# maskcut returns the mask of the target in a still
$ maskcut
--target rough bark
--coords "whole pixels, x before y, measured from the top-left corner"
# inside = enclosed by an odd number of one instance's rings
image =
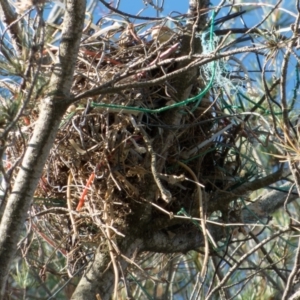
[[[156,228],[153,230],[151,225],[148,226],[148,230],[145,230],[142,237],[133,237],[138,233],[134,230],[130,236],[130,231],[124,239],[119,241],[119,249],[123,255],[118,257],[118,261],[123,270],[126,270],[131,258],[134,262],[134,257],[143,251],[148,251],[158,253],[174,253],[174,249],[179,253],[186,253],[191,250],[195,250],[204,245],[203,235],[201,231],[198,227],[192,224],[190,220],[186,220],[186,226],[174,229],[170,226],[170,230],[157,230]],[[110,257],[109,253],[102,248],[104,247],[99,247],[94,257],[80,281],[71,299],[94,299],[98,293],[102,300],[110,299],[113,288],[115,275],[111,266],[109,268]],[[285,201],[290,202],[296,200],[298,196],[291,193],[287,199],[287,193],[279,191],[271,191],[258,200],[260,206],[264,211],[264,216],[275,212],[278,208],[282,207]],[[228,233],[222,225],[224,220],[219,220],[220,225],[208,224],[209,231],[215,242],[221,241]],[[257,209],[250,204],[247,209],[243,209],[241,217],[246,219],[250,223],[256,223],[257,219],[248,217],[257,215]],[[230,227],[233,232],[236,227]],[[166,217],[165,224],[168,223]],[[253,209],[252,213],[248,210]],[[124,259],[125,255],[128,259]],[[182,219],[179,221],[182,223]]]
[[[69,104],[70,91],[73,80],[73,74],[78,53],[82,30],[84,22],[85,8],[86,4],[85,0],[67,0],[62,36],[59,53],[59,59],[50,81],[50,87],[48,91],[48,96],[43,99],[40,108],[40,114],[32,137],[28,144],[24,158],[22,162],[12,191],[9,196],[5,210],[1,221],[0,230],[0,286],[1,296],[4,293],[6,280],[13,259],[17,248],[17,244],[38,182],[42,174],[43,168],[55,138],[61,119]]]
[[[8,28],[9,28],[8,31],[12,38],[12,43],[16,51],[19,52],[21,51],[21,43],[20,36],[21,36],[19,24],[15,22],[17,18],[17,14],[12,11],[9,2],[6,0],[1,0],[0,5],[0,15],[2,19]]]
[[[110,255],[108,249],[103,251],[103,248],[99,246],[95,254],[94,259],[90,263],[85,273],[82,277],[71,299],[96,299],[98,294],[102,300],[107,300],[111,298],[112,293],[114,285],[115,275],[113,269],[110,265]],[[128,265],[128,260],[123,259],[124,255],[130,259],[138,252],[142,244],[140,239],[133,237],[128,237],[119,242],[119,249],[122,253],[123,257],[119,257],[118,262],[120,263],[117,265],[125,271]]]
[[[155,251],[160,252],[179,251],[183,247],[186,251],[197,248],[201,239],[197,231],[198,238],[193,240],[190,235],[181,236],[177,239],[169,239],[160,231],[148,231],[146,239],[141,238],[147,231],[147,218],[144,218],[151,212],[152,206],[144,204],[143,207],[134,211],[127,232],[125,240],[120,242],[118,246],[122,254],[130,259],[134,252],[138,253],[148,246]],[[86,272],[80,281],[71,299],[94,299],[98,293],[103,300],[109,299],[112,292],[114,275],[112,266],[108,267],[108,254],[100,253],[99,247],[94,259],[90,264]],[[176,132],[167,131],[162,134],[162,136],[158,136],[153,143],[153,151],[160,154],[159,158],[156,162],[157,171],[161,172],[164,166],[165,160],[168,156],[169,149],[173,146],[174,140],[176,137]],[[175,83],[177,94],[177,100],[180,101],[188,98],[194,83],[197,76],[197,66],[183,73],[175,79]],[[161,118],[166,124],[173,125],[179,125],[183,116],[178,110],[167,112]],[[190,46],[194,44],[192,36],[192,26],[190,26],[190,33],[183,36],[181,49],[181,55],[186,55],[190,53]],[[150,177],[145,184],[144,191],[155,191],[157,188],[155,181]],[[126,269],[128,261],[120,257],[118,261],[122,268]],[[155,201],[155,192],[144,196],[149,201]],[[196,8],[201,6],[192,1],[191,4],[195,8],[193,12],[197,16]],[[176,65],[178,69],[188,65],[189,61]],[[200,44],[198,41],[193,50],[200,51]],[[154,245],[161,245],[161,249],[156,249]],[[192,241],[194,246],[186,247]],[[169,244],[161,243],[168,241]],[[175,242],[176,246],[171,242]]]
[[[148,251],[164,253],[174,253],[174,251],[185,253],[191,250],[201,247],[204,243],[202,234],[198,227],[192,224],[190,220],[186,220],[186,226],[179,229],[174,229],[170,227],[178,222],[178,219],[170,220],[169,216],[165,216],[159,217],[157,221],[152,219],[151,224],[147,224],[149,221],[152,207],[144,203],[141,208],[137,208],[133,213],[132,220],[128,227],[124,240],[119,240],[118,247],[123,256],[116,255],[119,265],[124,271],[127,268],[129,259],[143,251]],[[115,276],[112,265],[109,265],[110,261],[110,256],[107,249],[104,249],[99,246],[94,258],[90,263],[85,273],[81,279],[71,299],[94,299],[98,294],[103,300],[111,298]],[[153,144],[154,152],[163,155],[157,156],[157,170],[161,172],[169,150],[174,143],[176,132],[169,132],[162,132],[162,136],[157,137]],[[197,75],[197,68],[192,68],[187,72],[182,73],[175,81],[178,99],[182,100],[189,97],[193,82]],[[276,176],[272,176],[268,177],[264,180],[250,184],[240,190],[243,194],[250,191],[259,184],[264,185],[274,183],[282,177],[282,172]],[[183,115],[173,110],[172,112],[167,112],[161,116],[166,124],[175,125],[179,124]],[[215,241],[220,241],[224,236],[225,231],[219,229],[222,227],[215,225],[208,225],[209,230]],[[149,195],[144,195],[147,200],[151,201],[152,191],[157,189],[155,182],[150,177],[147,181],[143,190]],[[190,36],[184,36],[182,41],[185,45],[181,54],[186,55],[190,54],[190,45],[193,44],[198,52],[200,49],[200,45],[195,43],[191,43]],[[277,200],[281,199],[281,204],[283,203],[287,194],[281,193],[277,198]],[[190,62],[186,61],[184,63],[178,64],[178,68],[182,68]],[[197,7],[196,1],[191,1],[192,6]],[[267,197],[265,202],[259,202],[263,205],[268,202]],[[248,213],[249,209],[242,212]],[[270,214],[274,211],[272,207]],[[201,4],[199,7],[204,8]],[[164,141],[163,145],[160,140]],[[224,197],[228,197],[227,193]],[[234,198],[238,197],[234,194]],[[125,255],[128,259],[124,259]]]
[[[48,155],[55,138],[61,119],[70,102],[70,90],[73,80],[73,72],[76,61],[84,18],[85,0],[67,0],[66,13],[64,19],[64,30],[60,47],[59,62],[55,67],[50,85],[49,96],[42,99],[41,112],[33,136],[30,141],[13,189],[8,201],[0,226],[0,288],[3,293],[6,278],[29,207]],[[154,226],[155,220],[151,220],[150,216],[152,207],[143,203],[132,214],[125,237],[116,241],[120,253],[114,252],[119,267],[125,270],[136,255],[143,251],[149,251],[165,253],[186,252],[203,246],[203,236],[199,228],[188,220],[184,221],[180,220],[181,224],[186,222],[186,227],[176,228],[171,228],[172,225],[176,225],[177,219],[170,220],[168,215],[162,216],[160,226]],[[115,276],[111,261],[109,246],[100,244],[93,259],[81,279],[71,299],[94,299],[99,295],[103,300],[111,298]],[[256,181],[244,184],[232,194],[219,192],[217,199],[208,204],[208,211],[219,210],[221,199],[225,207],[234,199],[248,192],[273,183],[284,176],[279,172]],[[170,149],[174,143],[176,132],[163,132],[164,146],[161,142],[162,137],[158,137],[154,143],[155,152],[162,154],[162,158],[158,160],[157,169],[161,172]],[[179,101],[189,97],[193,83],[193,79],[198,75],[196,67],[176,78]],[[269,214],[283,205],[287,194],[280,192],[274,192],[270,195],[266,195],[257,202],[265,214]],[[182,117],[181,112],[173,111],[162,115],[166,124],[179,125]],[[150,179],[145,185],[145,191],[149,193],[144,198],[150,201],[154,200],[156,188],[156,183]],[[209,230],[215,241],[221,240],[225,232],[219,225],[208,225]],[[248,209],[242,210],[242,218],[255,223],[257,219],[250,219],[254,214],[249,213],[253,206],[249,205]],[[186,56],[190,53],[189,47],[192,43],[189,36],[185,36],[183,42]],[[190,1],[191,6],[198,10],[204,8],[196,1]],[[178,64],[178,69],[186,66],[190,61]],[[296,199],[292,195],[290,201]]]

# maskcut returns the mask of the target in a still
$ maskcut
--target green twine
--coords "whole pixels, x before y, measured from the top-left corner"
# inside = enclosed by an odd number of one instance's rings
[[[199,100],[197,104],[198,106],[203,97],[211,87],[214,81],[216,69],[216,63],[214,62],[213,66],[212,75],[210,80],[208,84],[202,92],[197,95],[193,97],[177,103],[173,104],[157,109],[151,109],[136,107],[121,105],[108,104],[91,102],[91,107],[100,107],[105,108],[118,109],[136,111],[144,113],[159,113],[178,107],[186,106],[188,104],[196,101]],[[210,28],[210,40],[211,48],[213,48],[213,37],[214,19],[215,13],[213,10],[212,16],[212,20]]]
[[[181,208],[180,211],[177,212],[177,215],[183,215],[183,216],[191,218],[192,223],[201,230],[202,230],[201,225],[200,227],[199,223],[192,219],[192,217],[186,212],[184,208]]]
[[[129,271],[128,274],[129,272],[129,277],[138,285],[147,298],[149,300],[154,300],[153,296],[152,298],[151,296],[139,281],[137,280],[136,279]]]
[[[242,97],[246,100],[252,104],[254,104],[254,107],[257,108],[261,109],[263,111],[262,116],[267,116],[272,114],[275,115],[282,115],[282,112],[279,112],[273,113],[269,110],[260,105],[256,105],[258,104],[256,102],[251,100],[251,99],[241,92],[238,92],[238,97]],[[242,109],[243,112],[244,110],[243,111],[242,107],[231,105],[229,105],[224,107],[225,108],[233,108]]]
[[[228,235],[226,237],[225,241],[224,241],[222,246],[218,246],[216,249],[213,242],[212,244],[212,240],[211,242],[209,235],[208,237],[208,241],[210,242],[210,244],[214,250],[214,251],[218,252],[222,250],[227,247],[230,240],[230,236],[228,228],[225,228],[225,229],[228,233]],[[192,219],[192,217],[186,212],[184,208],[181,208],[180,211],[177,212],[177,215],[183,215],[183,216],[191,218],[192,223],[201,231],[202,231],[202,228],[196,220]]]

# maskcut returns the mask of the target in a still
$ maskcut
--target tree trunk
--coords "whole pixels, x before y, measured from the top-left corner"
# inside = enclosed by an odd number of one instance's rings
[[[28,215],[27,213],[31,204],[37,184],[42,174],[43,168],[55,138],[61,120],[70,102],[70,91],[73,80],[73,73],[75,68],[84,21],[86,0],[68,0],[66,3],[66,10],[64,18],[64,27],[59,51],[58,64],[54,67],[54,71],[49,84],[48,96],[45,96],[41,103],[39,118],[35,127],[33,135],[29,142],[12,191],[8,199],[1,222],[0,229],[0,286],[1,296],[5,291],[5,284],[17,247],[21,232],[24,227],[24,223]]]

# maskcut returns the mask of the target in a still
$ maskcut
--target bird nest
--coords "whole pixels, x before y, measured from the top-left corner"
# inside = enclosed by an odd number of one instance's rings
[[[157,40],[142,40],[127,28],[125,34],[121,32],[105,36],[107,41],[95,42],[83,41],[78,58],[72,91],[74,95],[82,94],[99,86],[110,87],[110,82],[117,79],[116,90],[99,96],[85,97],[70,107],[61,123],[60,128],[36,190],[31,212],[32,229],[56,250],[60,251],[68,259],[68,273],[72,277],[89,258],[89,254],[98,246],[99,242],[115,235],[123,236],[127,225],[126,219],[132,212],[136,204],[150,203],[155,205],[154,215],[161,213],[159,207],[170,213],[176,214],[183,208],[189,215],[193,215],[193,209],[199,205],[195,199],[198,184],[202,184],[212,200],[216,191],[220,190],[231,191],[240,181],[239,175],[243,165],[236,142],[238,124],[229,123],[220,107],[220,103],[206,93],[201,101],[193,101],[174,108],[173,105],[186,99],[178,98],[178,91],[181,87],[175,76],[168,80],[166,75],[179,69],[183,49],[181,40],[183,33],[174,33],[172,38],[162,43]],[[36,108],[24,115],[27,125],[22,134],[11,136],[11,144],[6,151],[7,160],[12,165],[16,163],[22,155],[38,115]],[[194,79],[189,85],[189,98],[196,97],[209,81],[198,68]],[[37,61],[50,59],[57,49],[49,49],[44,57],[38,57]],[[121,41],[118,45],[110,40],[117,35]],[[45,74],[50,74],[51,68],[42,66]],[[140,84],[163,78],[156,84]],[[135,83],[134,87],[126,86]]]

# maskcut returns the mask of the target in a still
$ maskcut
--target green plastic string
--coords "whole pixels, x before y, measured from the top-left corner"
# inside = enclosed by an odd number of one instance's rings
[[[258,105],[257,104],[256,102],[252,100],[243,93],[239,91],[238,93],[238,97],[242,97],[243,98],[252,104],[256,106],[256,105],[258,106],[257,107],[257,108],[261,109],[264,113],[268,112],[268,110],[262,106],[260,105]]]
[[[180,211],[177,212],[177,215],[183,215],[183,216],[191,218],[192,223],[201,231],[202,231],[202,228],[199,223],[195,220],[193,220],[191,216],[186,212],[184,208],[181,208]],[[217,247],[219,248],[215,248],[213,243],[211,241],[208,235],[208,239],[213,249],[217,252],[218,252],[227,247],[230,238],[230,234],[228,234],[226,235],[226,239],[223,244],[224,245]],[[229,229],[227,228],[224,229],[229,232]]]
[[[183,215],[183,216],[191,218],[192,223],[201,230],[202,230],[202,229],[198,222],[192,219],[192,217],[186,212],[184,208],[181,208],[180,211],[177,212],[177,215]]]
[[[148,300],[154,300],[153,296],[152,298],[151,296],[143,286],[138,280],[137,281],[135,276],[134,276],[129,272],[128,271],[129,276],[139,287],[146,296]]]
[[[157,109],[151,109],[136,107],[121,105],[108,104],[91,102],[91,107],[98,107],[116,109],[128,110],[141,112],[146,113],[159,113],[175,108],[185,106],[188,104],[196,101],[199,100],[197,104],[199,105],[200,101],[203,97],[208,91],[211,87],[214,81],[216,69],[216,63],[214,62],[213,66],[212,75],[208,84],[202,92],[197,95],[193,97],[177,103],[173,104]],[[215,12],[213,12],[212,16],[212,20],[210,28],[210,40],[211,48],[213,48],[213,28]]]
[[[60,130],[63,126],[64,128],[64,125],[70,121],[70,119],[72,119],[75,114],[75,112],[72,112],[68,114],[64,120],[62,120],[59,126]]]
[[[212,52],[214,48],[214,34],[213,36],[214,27],[213,29],[215,15],[215,11],[213,11],[212,14],[211,25],[210,29],[210,33],[209,52]],[[212,65],[212,73],[211,77],[214,81],[216,72],[217,67],[216,60],[215,60],[211,63],[209,63],[209,66]],[[197,102],[191,110],[192,113],[198,108],[201,102],[203,95]],[[205,45],[205,37],[206,33],[202,34],[202,45]],[[209,88],[210,88],[213,82],[208,83],[210,84]],[[204,51],[204,46],[203,49]]]
[[[256,107],[256,102],[251,100],[251,99],[241,92],[238,92],[238,97],[242,97],[249,102],[255,105]],[[267,109],[259,105],[258,104],[257,108],[261,109],[263,112],[262,116],[266,116],[271,115],[271,114],[270,110]],[[234,106],[229,106],[227,107],[224,108],[240,108],[242,107]],[[282,115],[282,112],[275,112],[277,113],[273,113],[273,115]]]

